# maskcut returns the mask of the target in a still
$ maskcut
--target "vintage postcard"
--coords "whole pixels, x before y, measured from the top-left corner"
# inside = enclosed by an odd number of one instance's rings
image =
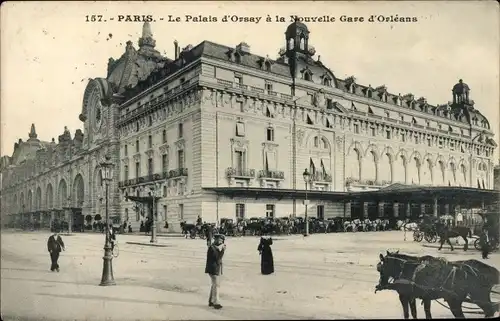
[[[62,2],[4,2],[1,7],[1,124],[0,133],[1,320],[187,320],[432,318],[497,317],[500,307],[499,249],[500,183],[500,99],[499,70],[500,10],[497,1],[251,2],[174,2]]]

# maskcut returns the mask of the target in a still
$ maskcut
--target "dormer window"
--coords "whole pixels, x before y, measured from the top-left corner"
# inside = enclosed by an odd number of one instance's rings
[[[308,81],[312,81],[312,75],[310,71],[305,71],[304,74],[304,80]]]
[[[235,62],[237,63],[241,63],[241,56],[240,54],[236,52],[234,55]]]
[[[349,92],[354,94],[355,92],[355,85],[353,82],[349,87]]]
[[[331,86],[331,81],[330,79],[325,77],[323,80],[323,85],[326,86]]]
[[[399,106],[403,105],[402,104],[401,96],[399,95],[396,99],[396,104]]]
[[[383,94],[382,92],[382,97],[381,98],[383,102],[387,102],[387,96],[385,92]]]

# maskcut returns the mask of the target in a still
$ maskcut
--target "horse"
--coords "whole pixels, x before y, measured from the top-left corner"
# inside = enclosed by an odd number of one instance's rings
[[[180,228],[181,226],[182,234],[186,237],[184,238],[188,238],[188,235],[191,235],[193,232],[193,230],[196,231],[196,227],[195,224],[190,223],[186,223],[186,221],[181,221],[180,224]]]
[[[468,247],[468,237],[472,237],[472,232],[468,227],[462,226],[457,226],[449,228],[444,224],[440,222],[436,222],[436,231],[440,239],[440,246],[437,250],[441,250],[443,245],[445,241],[450,245],[452,251],[454,250],[453,246],[450,241],[450,238],[462,237],[465,242],[464,247],[464,251],[467,251]]]
[[[352,221],[346,221],[343,223],[344,231],[345,232],[349,232],[347,231],[356,232],[357,228],[356,229],[356,224]]]
[[[408,319],[408,305],[410,305],[413,318],[417,318],[415,299],[420,298],[424,306],[426,318],[432,318],[430,309],[432,300],[443,298],[448,304],[453,315],[457,318],[463,318],[462,303],[466,301],[476,304],[484,311],[486,317],[492,317],[499,307],[495,308],[490,299],[490,293],[493,286],[499,283],[500,272],[495,268],[476,260],[456,261],[449,262],[444,259],[430,256],[419,257],[387,252],[387,256],[379,255],[380,261],[377,265],[377,270],[380,274],[380,279],[375,291],[389,289],[397,291],[403,308],[405,319]],[[388,282],[390,278],[394,279],[393,283]]]

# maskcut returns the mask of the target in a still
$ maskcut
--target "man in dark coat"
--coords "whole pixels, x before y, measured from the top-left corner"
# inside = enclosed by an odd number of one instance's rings
[[[220,277],[222,274],[222,260],[226,247],[224,243],[225,236],[217,233],[214,237],[214,243],[209,246],[207,252],[206,264],[205,273],[209,274],[211,281],[211,288],[209,298],[209,307],[213,307],[216,309],[220,309],[223,307],[219,302],[219,294],[218,292],[220,284]]]
[[[50,270],[52,271],[57,270],[55,271],[59,272],[58,257],[59,259],[60,252],[65,250],[65,246],[62,239],[59,234],[58,230],[56,230],[53,235],[52,235],[48,238],[47,245],[48,250],[50,254],[51,260],[51,266]]]
[[[259,254],[261,255],[261,273],[264,275],[268,275],[274,273],[274,264],[273,255],[272,251],[271,246],[273,243],[272,237],[264,236],[260,238],[260,243],[258,247]]]

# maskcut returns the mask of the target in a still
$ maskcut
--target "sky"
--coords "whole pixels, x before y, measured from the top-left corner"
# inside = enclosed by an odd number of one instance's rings
[[[304,17],[334,17],[334,22],[306,22],[311,33],[309,43],[314,46],[323,63],[329,67],[338,78],[354,75],[358,83],[374,87],[386,85],[390,93],[412,93],[417,97],[425,96],[430,104],[443,104],[452,99],[451,88],[461,78],[471,87],[470,96],[475,102],[475,107],[489,119],[498,145],[500,128],[499,113],[500,106],[499,77],[500,36],[499,7],[496,1],[436,2],[413,1],[387,2],[195,2],[4,2],[1,7],[0,28],[1,36],[0,155],[12,155],[14,143],[20,138],[27,140],[31,124],[35,123],[39,140],[49,141],[61,135],[66,125],[73,136],[76,129],[83,129],[83,123],[77,119],[82,107],[83,94],[89,78],[106,77],[108,58],[118,59],[124,52],[126,42],[131,39],[137,49],[143,22],[118,21],[121,15],[154,15],[151,27],[156,43],[156,49],[170,58],[174,56],[173,40],[177,40],[182,48],[190,44],[195,45],[206,40],[234,47],[243,41],[249,44],[253,53],[276,58],[280,48],[285,46],[284,33],[292,14]],[[417,22],[367,22],[372,15],[389,17],[416,17]],[[259,22],[221,22],[224,15],[242,17],[263,17]],[[217,22],[186,22],[186,15],[218,18]],[[342,22],[341,16],[365,18],[363,22]],[[180,18],[181,22],[168,22],[169,15]],[[287,18],[285,22],[275,22],[276,15]],[[90,22],[92,14],[100,21]],[[269,14],[271,22],[264,21]],[[499,159],[497,150],[494,158]]]

